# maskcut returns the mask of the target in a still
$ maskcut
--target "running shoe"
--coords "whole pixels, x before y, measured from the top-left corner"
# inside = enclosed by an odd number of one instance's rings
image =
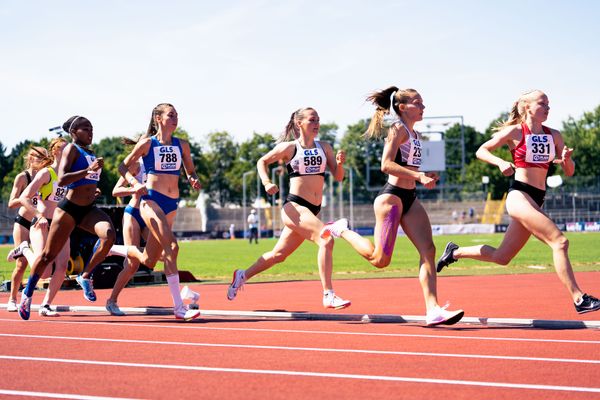
[[[50,305],[48,304],[43,304],[45,305],[41,305],[38,311],[38,312],[40,316],[51,317],[59,317],[60,315],[59,313],[51,309]]]
[[[323,306],[326,308],[331,308],[337,310],[343,309],[348,307],[351,305],[351,301],[343,299],[336,295],[333,291],[329,291],[324,294],[323,299]]]
[[[112,300],[108,299],[105,307],[106,309],[111,315],[116,316],[125,316],[126,314],[122,311],[120,309],[116,302]]]
[[[20,245],[14,248],[8,253],[7,257],[7,261],[9,262],[17,260],[19,258],[24,256],[23,251],[27,248],[29,248],[29,244],[27,241],[23,241],[23,242],[19,244]]]
[[[8,312],[17,312],[18,310],[18,306],[15,300],[11,299],[7,302],[7,308],[6,308]]]
[[[83,275],[78,275],[76,278],[76,282],[80,285],[83,290],[84,298],[89,301],[91,302],[95,302],[96,301],[96,297],[91,279],[86,279],[81,276]]]
[[[344,218],[339,219],[339,220],[325,224],[320,233],[321,238],[325,239],[331,236],[335,238],[339,238],[344,231],[348,229],[348,219]]]
[[[228,300],[234,300],[236,296],[238,291],[241,290],[245,282],[245,271],[238,269],[234,271],[232,281],[228,288],[227,295]]]
[[[454,250],[458,249],[459,246],[452,242],[448,242],[442,255],[437,262],[437,268],[436,268],[438,273],[446,266],[457,261],[453,255]]]
[[[464,311],[460,310],[450,311],[446,310],[449,305],[449,303],[442,307],[437,306],[427,312],[426,319],[426,326],[433,326],[442,324],[447,325],[451,325],[455,324],[461,320],[464,315]]]
[[[30,310],[32,299],[32,297],[29,297],[24,294],[26,293],[22,293],[22,296],[20,304],[18,310],[19,316],[24,320],[28,320],[30,317]]]
[[[579,304],[575,303],[575,307],[576,311],[580,314],[600,310],[600,300],[596,297],[585,294],[581,298]]]
[[[174,312],[176,319],[182,319],[185,321],[189,321],[197,318],[200,317],[200,310],[190,309],[184,305],[174,310]]]

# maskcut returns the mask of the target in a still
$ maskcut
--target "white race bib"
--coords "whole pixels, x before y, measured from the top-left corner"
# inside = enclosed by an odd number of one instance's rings
[[[317,147],[312,149],[302,149],[302,155],[300,159],[299,168],[299,173],[302,175],[316,174],[324,172],[324,167],[322,172],[322,167],[325,162],[324,157],[321,153]]]
[[[526,156],[525,161],[529,163],[547,163],[555,159],[555,145],[552,135],[537,135],[531,134],[526,136]]]
[[[417,138],[409,137],[410,148],[408,156],[406,161],[407,165],[412,166],[420,167],[422,163],[422,146],[420,140]]]
[[[53,190],[48,199],[49,200],[54,202],[58,202],[62,200],[63,200],[66,195],[68,188],[59,186],[58,185],[57,181],[53,182]]]
[[[96,171],[88,171],[87,176],[86,174],[86,179],[95,181],[99,181],[102,170],[103,169],[100,169]],[[87,161],[89,166],[95,161],[96,157],[92,155],[85,155],[85,157]]]
[[[154,154],[154,170],[166,172],[167,171],[179,171],[181,167],[181,152],[179,147],[171,145],[169,146],[157,146],[153,148]]]

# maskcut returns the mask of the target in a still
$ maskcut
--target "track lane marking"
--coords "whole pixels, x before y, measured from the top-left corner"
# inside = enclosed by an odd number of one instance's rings
[[[47,339],[113,343],[143,344],[154,345],[229,348],[270,350],[293,351],[320,352],[383,355],[416,356],[482,359],[524,361],[568,363],[600,364],[600,360],[556,358],[514,356],[448,353],[415,352],[401,351],[327,348],[262,345],[231,344],[223,343],[206,343],[139,340],[129,339],[95,338],[43,335],[15,334],[0,334],[0,337],[11,337],[47,340]]]
[[[563,386],[555,385],[523,384],[499,382],[457,380],[422,378],[394,376],[331,373],[307,371],[275,370],[261,369],[222,368],[199,366],[191,366],[164,364],[145,364],[118,362],[110,362],[91,360],[80,360],[40,357],[6,356],[0,355],[0,359],[23,361],[93,365],[121,367],[144,368],[164,369],[194,371],[232,373],[293,376],[327,378],[362,380],[422,383],[487,387],[552,391],[581,392],[600,393],[600,388],[596,387]]]
[[[101,396],[81,395],[76,394],[56,393],[27,391],[0,389],[0,394],[5,395],[16,396],[39,397],[50,398],[67,399],[90,400],[136,400],[132,398],[103,397]]]
[[[189,323],[175,322],[171,325],[165,325],[142,323],[99,322],[65,321],[32,320],[28,321],[24,321],[12,319],[4,319],[0,318],[0,322],[5,321],[13,323],[19,323],[30,324],[34,323],[51,324],[73,324],[115,326],[143,328],[176,329],[210,330],[221,331],[238,331],[242,332],[287,333],[313,334],[332,335],[364,336],[387,337],[407,337],[433,339],[479,340],[500,341],[532,342],[547,343],[564,343],[585,344],[600,345],[600,340],[547,339],[496,337],[463,336],[451,335],[437,335],[415,334],[365,332],[337,331],[304,330],[292,329],[250,328],[216,327],[197,326],[202,321]]]

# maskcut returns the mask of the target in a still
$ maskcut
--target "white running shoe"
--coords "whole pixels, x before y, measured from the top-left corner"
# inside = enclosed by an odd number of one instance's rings
[[[228,288],[227,295],[228,300],[234,300],[236,296],[238,291],[242,288],[245,282],[245,271],[238,269],[234,271],[232,281]]]
[[[189,321],[197,318],[200,317],[200,310],[190,309],[189,310],[187,306],[183,305],[183,306],[179,308],[174,310],[174,312],[176,319],[182,319],[185,321]]]
[[[332,291],[329,291],[324,294],[323,299],[323,306],[326,308],[331,308],[337,310],[343,309],[348,307],[351,305],[351,301],[343,299],[339,297]]]
[[[18,310],[18,306],[15,300],[11,299],[7,302],[7,311],[10,312],[15,312]]]
[[[113,316],[125,316],[126,314],[122,311],[120,309],[116,302],[109,299],[108,299],[105,307],[108,312]]]
[[[23,256],[23,253],[24,249],[29,248],[29,244],[27,241],[23,241],[18,246],[14,248],[8,253],[7,257],[7,261],[9,262],[17,260],[18,258]]]
[[[327,237],[332,236],[335,238],[339,238],[344,231],[348,229],[348,219],[344,218],[339,219],[339,220],[325,224],[320,233],[320,237],[324,239],[329,238]]]
[[[445,309],[449,306],[448,302],[444,307],[437,306],[427,312],[426,319],[426,326],[433,326],[442,324],[447,325],[452,325],[460,321],[464,315],[464,311],[462,310],[448,311]]]
[[[43,304],[45,305],[41,305],[38,311],[38,312],[40,316],[51,317],[59,317],[60,315],[59,313],[51,309],[50,305],[48,304]]]

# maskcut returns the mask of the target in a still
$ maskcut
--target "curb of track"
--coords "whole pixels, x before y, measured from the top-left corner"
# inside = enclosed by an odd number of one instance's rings
[[[224,310],[201,310],[201,315],[207,317],[251,318],[264,319],[307,320],[334,321],[347,321],[367,323],[410,323],[425,324],[425,317],[421,316],[390,314],[359,314],[337,313],[290,312],[282,311],[246,311]],[[600,321],[557,320],[510,318],[463,317],[459,323],[484,326],[510,326],[552,329],[600,329]],[[123,312],[133,315],[173,315],[173,309],[169,307],[119,307]],[[53,308],[59,312],[95,312],[108,313],[103,306],[72,306],[58,305]],[[39,305],[32,305],[31,310],[35,311],[39,309]],[[0,303],[0,309],[6,309],[7,303]]]

